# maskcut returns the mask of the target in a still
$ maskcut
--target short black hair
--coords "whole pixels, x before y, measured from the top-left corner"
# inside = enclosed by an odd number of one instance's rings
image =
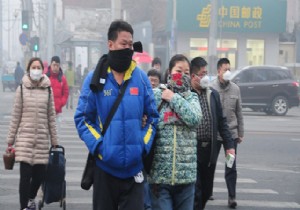
[[[148,78],[150,76],[156,77],[159,79],[159,83],[161,80],[161,76],[160,72],[159,72],[155,69],[150,69],[147,74]]]
[[[223,58],[219,59],[219,61],[217,63],[217,69],[218,69],[224,64],[230,64],[230,63],[229,59],[225,58]]]
[[[115,41],[118,37],[118,33],[124,31],[131,33],[132,37],[133,35],[133,29],[131,25],[127,22],[123,20],[114,20],[110,25],[107,36],[108,36],[108,40]]]
[[[197,72],[201,69],[199,68],[206,67],[208,64],[204,58],[200,57],[195,57],[195,58],[191,60],[191,63],[190,74],[194,74],[199,73]]]
[[[58,56],[53,56],[51,59],[51,64],[54,60],[54,62],[59,63],[60,63],[60,57]]]
[[[159,57],[155,57],[153,60],[151,65],[152,67],[156,64],[162,65],[161,64],[161,59]]]

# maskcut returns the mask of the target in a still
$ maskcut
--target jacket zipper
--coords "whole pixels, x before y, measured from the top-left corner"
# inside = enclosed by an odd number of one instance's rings
[[[176,167],[175,169],[176,165],[175,167],[176,157],[176,149],[177,145],[176,143],[177,137],[176,133],[177,129],[176,125],[174,125],[174,130],[173,145],[173,157],[172,172],[172,180],[171,185],[174,185],[175,183],[175,175]]]
[[[35,126],[35,135],[34,139],[33,152],[32,156],[33,158],[33,162],[35,158],[36,157],[34,157],[36,145],[37,138],[36,140],[38,134],[37,129],[37,125],[38,121],[37,123],[38,117],[38,112],[37,114],[38,110],[37,103],[35,103],[36,108],[35,111],[36,109],[35,114],[35,123],[36,121]],[[34,94],[35,96],[35,101],[37,101],[37,95],[39,94]],[[34,91],[34,90],[33,88],[30,92]]]

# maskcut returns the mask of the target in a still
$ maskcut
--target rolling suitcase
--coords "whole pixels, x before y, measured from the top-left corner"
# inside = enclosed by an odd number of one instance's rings
[[[66,203],[65,199],[66,191],[65,170],[66,166],[65,152],[64,147],[60,146],[55,147],[57,148],[52,147],[50,148],[49,153],[49,161],[47,166],[47,170],[45,180],[42,187],[43,193],[43,197],[42,201],[39,202],[38,206],[39,210],[44,206],[44,201],[47,205],[53,202],[60,202],[60,207],[61,207],[65,210],[66,208]]]

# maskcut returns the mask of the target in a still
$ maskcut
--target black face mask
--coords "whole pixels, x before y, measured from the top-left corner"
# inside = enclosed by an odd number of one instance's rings
[[[110,50],[108,54],[108,63],[111,68],[116,71],[122,73],[120,72],[125,72],[129,67],[131,63],[134,50],[127,48],[126,49],[118,50]]]

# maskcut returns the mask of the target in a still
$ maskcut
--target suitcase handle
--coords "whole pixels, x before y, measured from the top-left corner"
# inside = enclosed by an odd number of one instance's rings
[[[49,154],[53,151],[62,151],[63,153],[64,154],[65,154],[65,150],[63,146],[59,145],[56,145],[56,147],[52,146],[51,146],[49,150]]]

